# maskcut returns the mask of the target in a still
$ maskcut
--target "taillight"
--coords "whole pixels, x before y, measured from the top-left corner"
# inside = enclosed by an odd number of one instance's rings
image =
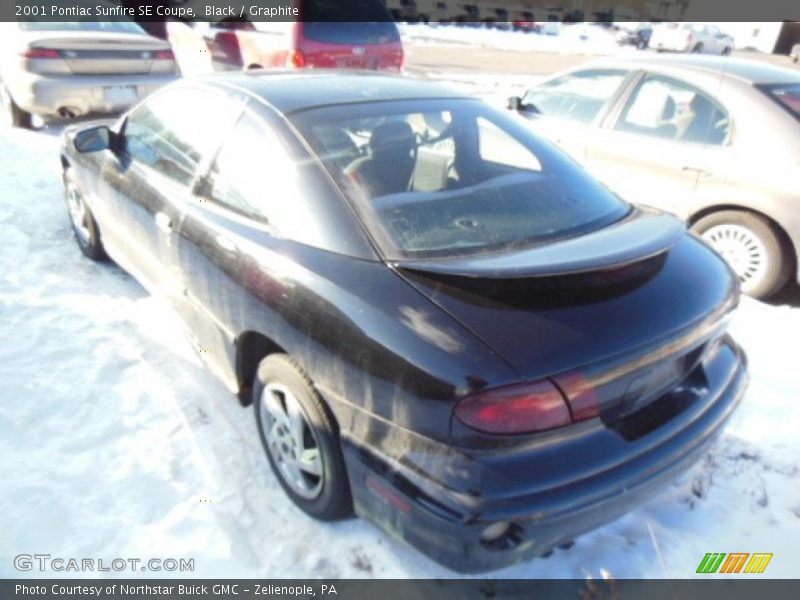
[[[578,372],[572,372],[554,377],[554,381],[565,395],[574,421],[578,422],[590,419],[599,415],[605,402],[609,402],[613,397],[606,393],[601,399],[602,386],[598,386],[596,379]]]
[[[291,50],[287,58],[287,67],[294,68],[302,68],[306,67],[306,58],[304,52],[301,50]]]
[[[56,59],[62,57],[59,51],[54,49],[44,48],[30,48],[20,55],[25,58],[34,59]]]
[[[155,53],[154,58],[156,60],[174,60],[174,54],[172,50],[160,50]]]
[[[556,387],[546,379],[531,383],[502,387],[476,393],[466,397],[457,404],[455,411],[456,417],[464,424],[478,431],[497,434],[516,434],[537,432],[565,426],[571,423],[570,413],[565,400]]]

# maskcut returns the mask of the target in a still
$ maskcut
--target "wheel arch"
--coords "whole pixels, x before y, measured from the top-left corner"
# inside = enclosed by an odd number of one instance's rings
[[[768,214],[745,205],[732,203],[726,203],[707,206],[697,211],[688,217],[687,222],[690,227],[694,226],[700,219],[715,213],[723,211],[735,211],[746,212],[760,217],[766,220],[775,230],[783,241],[791,251],[791,256],[793,259],[792,269],[796,269],[800,261],[800,257],[798,257],[798,245],[783,225]]]
[[[251,393],[252,387],[259,365],[263,359],[272,354],[286,354],[286,350],[269,337],[257,331],[249,330],[243,332],[237,336],[235,344],[235,369],[239,399],[244,407],[252,403]]]

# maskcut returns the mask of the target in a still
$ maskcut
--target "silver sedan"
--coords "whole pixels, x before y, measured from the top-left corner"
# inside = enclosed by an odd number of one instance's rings
[[[508,106],[530,121],[532,127],[559,145],[613,190],[631,202],[651,205],[677,214],[725,258],[737,274],[744,292],[761,299],[777,292],[790,278],[800,279],[797,254],[800,247],[800,72],[761,62],[721,57],[655,55],[648,57],[605,59],[591,62],[547,80],[528,90],[523,98],[511,98]]]
[[[159,87],[177,78],[177,66],[169,44],[149,35],[135,23],[126,21],[110,22],[25,22],[4,24],[3,34],[0,38],[0,108],[5,123],[18,127],[30,127],[32,114],[44,117],[74,117],[97,112],[109,113],[124,110]]]

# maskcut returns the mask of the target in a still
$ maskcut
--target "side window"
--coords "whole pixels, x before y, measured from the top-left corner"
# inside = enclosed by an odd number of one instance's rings
[[[482,160],[488,162],[518,169],[538,172],[542,170],[541,164],[538,159],[528,148],[492,123],[480,117],[477,120],[479,135],[479,153]]]
[[[183,185],[188,185],[192,182],[200,162],[218,147],[225,132],[229,130],[241,112],[242,101],[206,90],[191,88],[179,88],[162,92],[143,104],[127,118],[124,133],[124,150],[128,157],[146,165],[166,177]]]
[[[295,196],[292,192],[296,181],[296,168],[279,138],[261,122],[246,113],[226,139],[212,166],[208,179],[210,200],[242,215],[279,226],[282,221],[282,213],[286,212],[288,203],[295,201]]]
[[[617,130],[641,134],[649,136],[686,142],[713,145],[724,145],[729,133],[730,121],[724,109],[707,95],[690,85],[660,76],[649,75],[640,84],[626,105],[616,125]]]
[[[536,109],[540,114],[577,121],[588,124],[595,119],[603,107],[617,91],[627,75],[626,71],[604,70],[574,72],[529,90],[522,103]]]

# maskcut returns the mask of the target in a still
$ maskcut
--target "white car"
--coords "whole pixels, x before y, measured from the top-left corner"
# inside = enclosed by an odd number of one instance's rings
[[[729,35],[724,33],[716,26],[700,23],[665,23],[654,28],[650,41],[649,46],[658,51],[701,53],[727,55],[731,53],[734,47],[734,39]]]
[[[30,127],[32,114],[44,117],[74,117],[97,112],[109,113],[124,110],[159,87],[177,78],[178,71],[170,45],[166,42],[150,36],[136,23],[128,21],[102,22],[31,22],[5,23],[0,38],[0,116],[5,124],[17,127]]]

